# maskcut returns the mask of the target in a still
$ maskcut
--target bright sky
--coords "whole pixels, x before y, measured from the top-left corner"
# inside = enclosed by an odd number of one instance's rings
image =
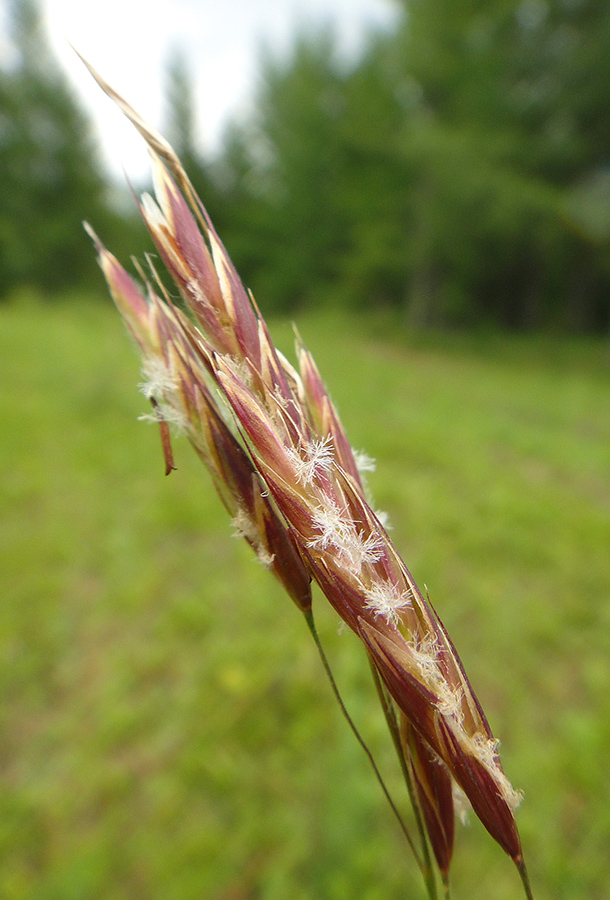
[[[59,57],[102,136],[102,146],[108,166],[118,175],[123,167],[135,179],[149,170],[142,142],[103,95],[66,43],[71,42],[91,63],[148,121],[160,128],[163,124],[163,88],[164,66],[174,47],[186,53],[196,85],[197,108],[203,146],[214,148],[230,115],[246,110],[256,82],[258,48],[263,40],[279,51],[289,47],[292,35],[300,24],[335,22],[342,49],[349,53],[358,49],[364,31],[371,27],[384,28],[395,19],[395,7],[391,0],[100,0],[99,4],[78,0],[41,0],[47,29],[55,53]]]

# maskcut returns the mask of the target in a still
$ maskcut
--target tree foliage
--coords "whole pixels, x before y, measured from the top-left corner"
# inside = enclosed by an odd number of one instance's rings
[[[604,201],[610,198],[610,83],[605,62],[610,54],[610,8],[598,0],[493,0],[408,0],[394,32],[372,38],[362,58],[350,67],[340,62],[331,33],[300,35],[288,60],[265,58],[256,117],[231,138],[241,149],[239,172],[234,170],[233,203],[239,194],[265,237],[264,244],[249,243],[241,228],[251,223],[234,221],[236,256],[241,255],[252,284],[279,307],[330,296],[356,307],[384,302],[401,307],[412,324],[468,324],[484,321],[513,328],[552,327],[594,329],[608,326],[610,215]]]
[[[215,221],[222,209],[215,180],[212,173],[213,166],[200,149],[201,142],[197,132],[197,107],[194,82],[187,58],[179,47],[174,47],[166,64],[165,79],[166,122],[164,132],[183,163],[194,187],[200,197],[204,197],[209,211]]]
[[[269,309],[289,311],[298,305],[335,302],[356,309],[382,304],[400,309],[406,321],[416,326],[492,324],[511,328],[608,329],[610,317],[610,93],[610,5],[597,0],[395,0],[399,15],[393,29],[371,35],[359,57],[345,62],[331,28],[298,33],[290,54],[262,54],[259,88],[251,118],[229,126],[217,158],[203,155],[196,135],[197,103],[187,59],[175,51],[167,66],[165,130],[183,160],[246,281]],[[101,232],[113,230],[118,245],[130,226],[108,211],[107,188],[86,118],[77,106],[44,40],[34,0],[13,0],[11,19],[15,63],[0,70],[0,296],[23,281],[49,292],[73,286],[92,274],[92,255],[79,223],[86,218]]]
[[[82,282],[94,272],[87,240],[80,225],[85,217],[96,219],[102,228],[110,216],[106,207],[106,186],[97,161],[88,121],[79,108],[47,45],[34,0],[16,0],[11,9],[13,64],[0,70],[0,275],[0,295],[5,295],[16,285],[27,284],[49,294],[72,287]]]
[[[447,316],[452,284],[458,285],[471,315],[484,315],[512,327],[551,325],[595,327],[607,320],[608,236],[599,243],[589,224],[590,212],[577,199],[579,185],[596,178],[605,166],[610,142],[609,125],[610,97],[601,59],[610,52],[610,18],[607,6],[597,0],[560,0],[551,4],[543,0],[504,0],[487,5],[474,0],[413,0],[405,6],[406,13],[394,44],[396,70],[405,83],[413,85],[417,100],[411,112],[409,144],[421,153],[421,171],[429,192],[427,212],[441,211],[428,231],[437,238],[428,263],[435,290],[426,305],[440,304],[441,319]]]

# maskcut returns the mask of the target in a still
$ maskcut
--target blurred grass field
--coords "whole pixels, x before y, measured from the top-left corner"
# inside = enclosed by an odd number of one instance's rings
[[[136,389],[139,361],[109,304],[6,305],[0,309],[0,454],[1,682],[0,899],[17,900],[417,900],[423,896],[419,875],[366,763],[332,700],[301,616],[232,532],[205,472],[183,439],[173,445],[179,470],[165,479],[157,430],[135,420],[147,407]],[[487,336],[408,338],[382,317],[355,319],[300,317],[299,329],[314,354],[354,446],[377,458],[378,470],[368,478],[378,506],[390,513],[394,540],[420,585],[426,584],[502,745],[506,773],[526,794],[518,819],[537,900],[603,900],[610,889],[610,363],[604,342]],[[396,795],[404,799],[362,651],[316,596],[317,618],[345,700],[376,754]],[[458,827],[454,871],[454,900],[521,897],[517,873],[478,823]],[[270,328],[281,349],[291,352],[290,323],[278,322]]]

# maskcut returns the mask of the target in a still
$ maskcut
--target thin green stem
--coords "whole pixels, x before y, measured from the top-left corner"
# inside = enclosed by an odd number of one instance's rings
[[[369,658],[373,678],[390,733],[395,747],[415,817],[422,848],[423,862],[420,868],[431,900],[437,900],[437,891],[433,865],[423,818],[413,782],[410,766],[406,758],[394,709],[379,676],[378,670],[371,659]],[[449,885],[445,883],[445,896],[448,897]]]
[[[448,877],[443,876],[442,882],[443,886],[444,900],[450,900],[451,897],[450,884]]]
[[[417,848],[403,820],[401,815],[388,790],[371,752],[365,742],[348,712],[343,702],[317,631],[314,621],[312,611],[303,613],[309,629],[314,641],[324,669],[329,681],[334,695],[343,715],[356,739],[364,751],[373,769],[376,778],[384,794],[413,853],[418,866],[425,879],[426,875],[425,866],[421,859]],[[431,896],[431,900],[436,900],[436,898]]]
[[[516,863],[521,879],[527,900],[533,900],[533,894],[527,870],[522,856]]]

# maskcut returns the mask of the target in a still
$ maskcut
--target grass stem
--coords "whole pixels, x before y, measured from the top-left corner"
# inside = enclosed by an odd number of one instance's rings
[[[398,822],[400,828],[412,851],[424,878],[426,878],[426,867],[397,807],[390,794],[371,752],[357,728],[345,706],[333,675],[325,652],[322,646],[315,624],[312,612],[304,613],[305,618],[333,692],[343,715],[356,739],[364,751],[373,769],[376,778]],[[431,900],[436,900],[436,894],[430,894]]]
[[[380,701],[395,748],[406,785],[416,821],[422,849],[423,860],[420,868],[431,900],[436,900],[437,893],[431,856],[420,806],[414,786],[410,767],[404,752],[397,720],[394,709],[381,681],[377,670],[372,660],[370,660],[371,671]],[[448,897],[448,884],[445,884],[445,896]]]
[[[522,858],[517,862],[517,866],[527,900],[534,900],[532,890],[524,860]]]

